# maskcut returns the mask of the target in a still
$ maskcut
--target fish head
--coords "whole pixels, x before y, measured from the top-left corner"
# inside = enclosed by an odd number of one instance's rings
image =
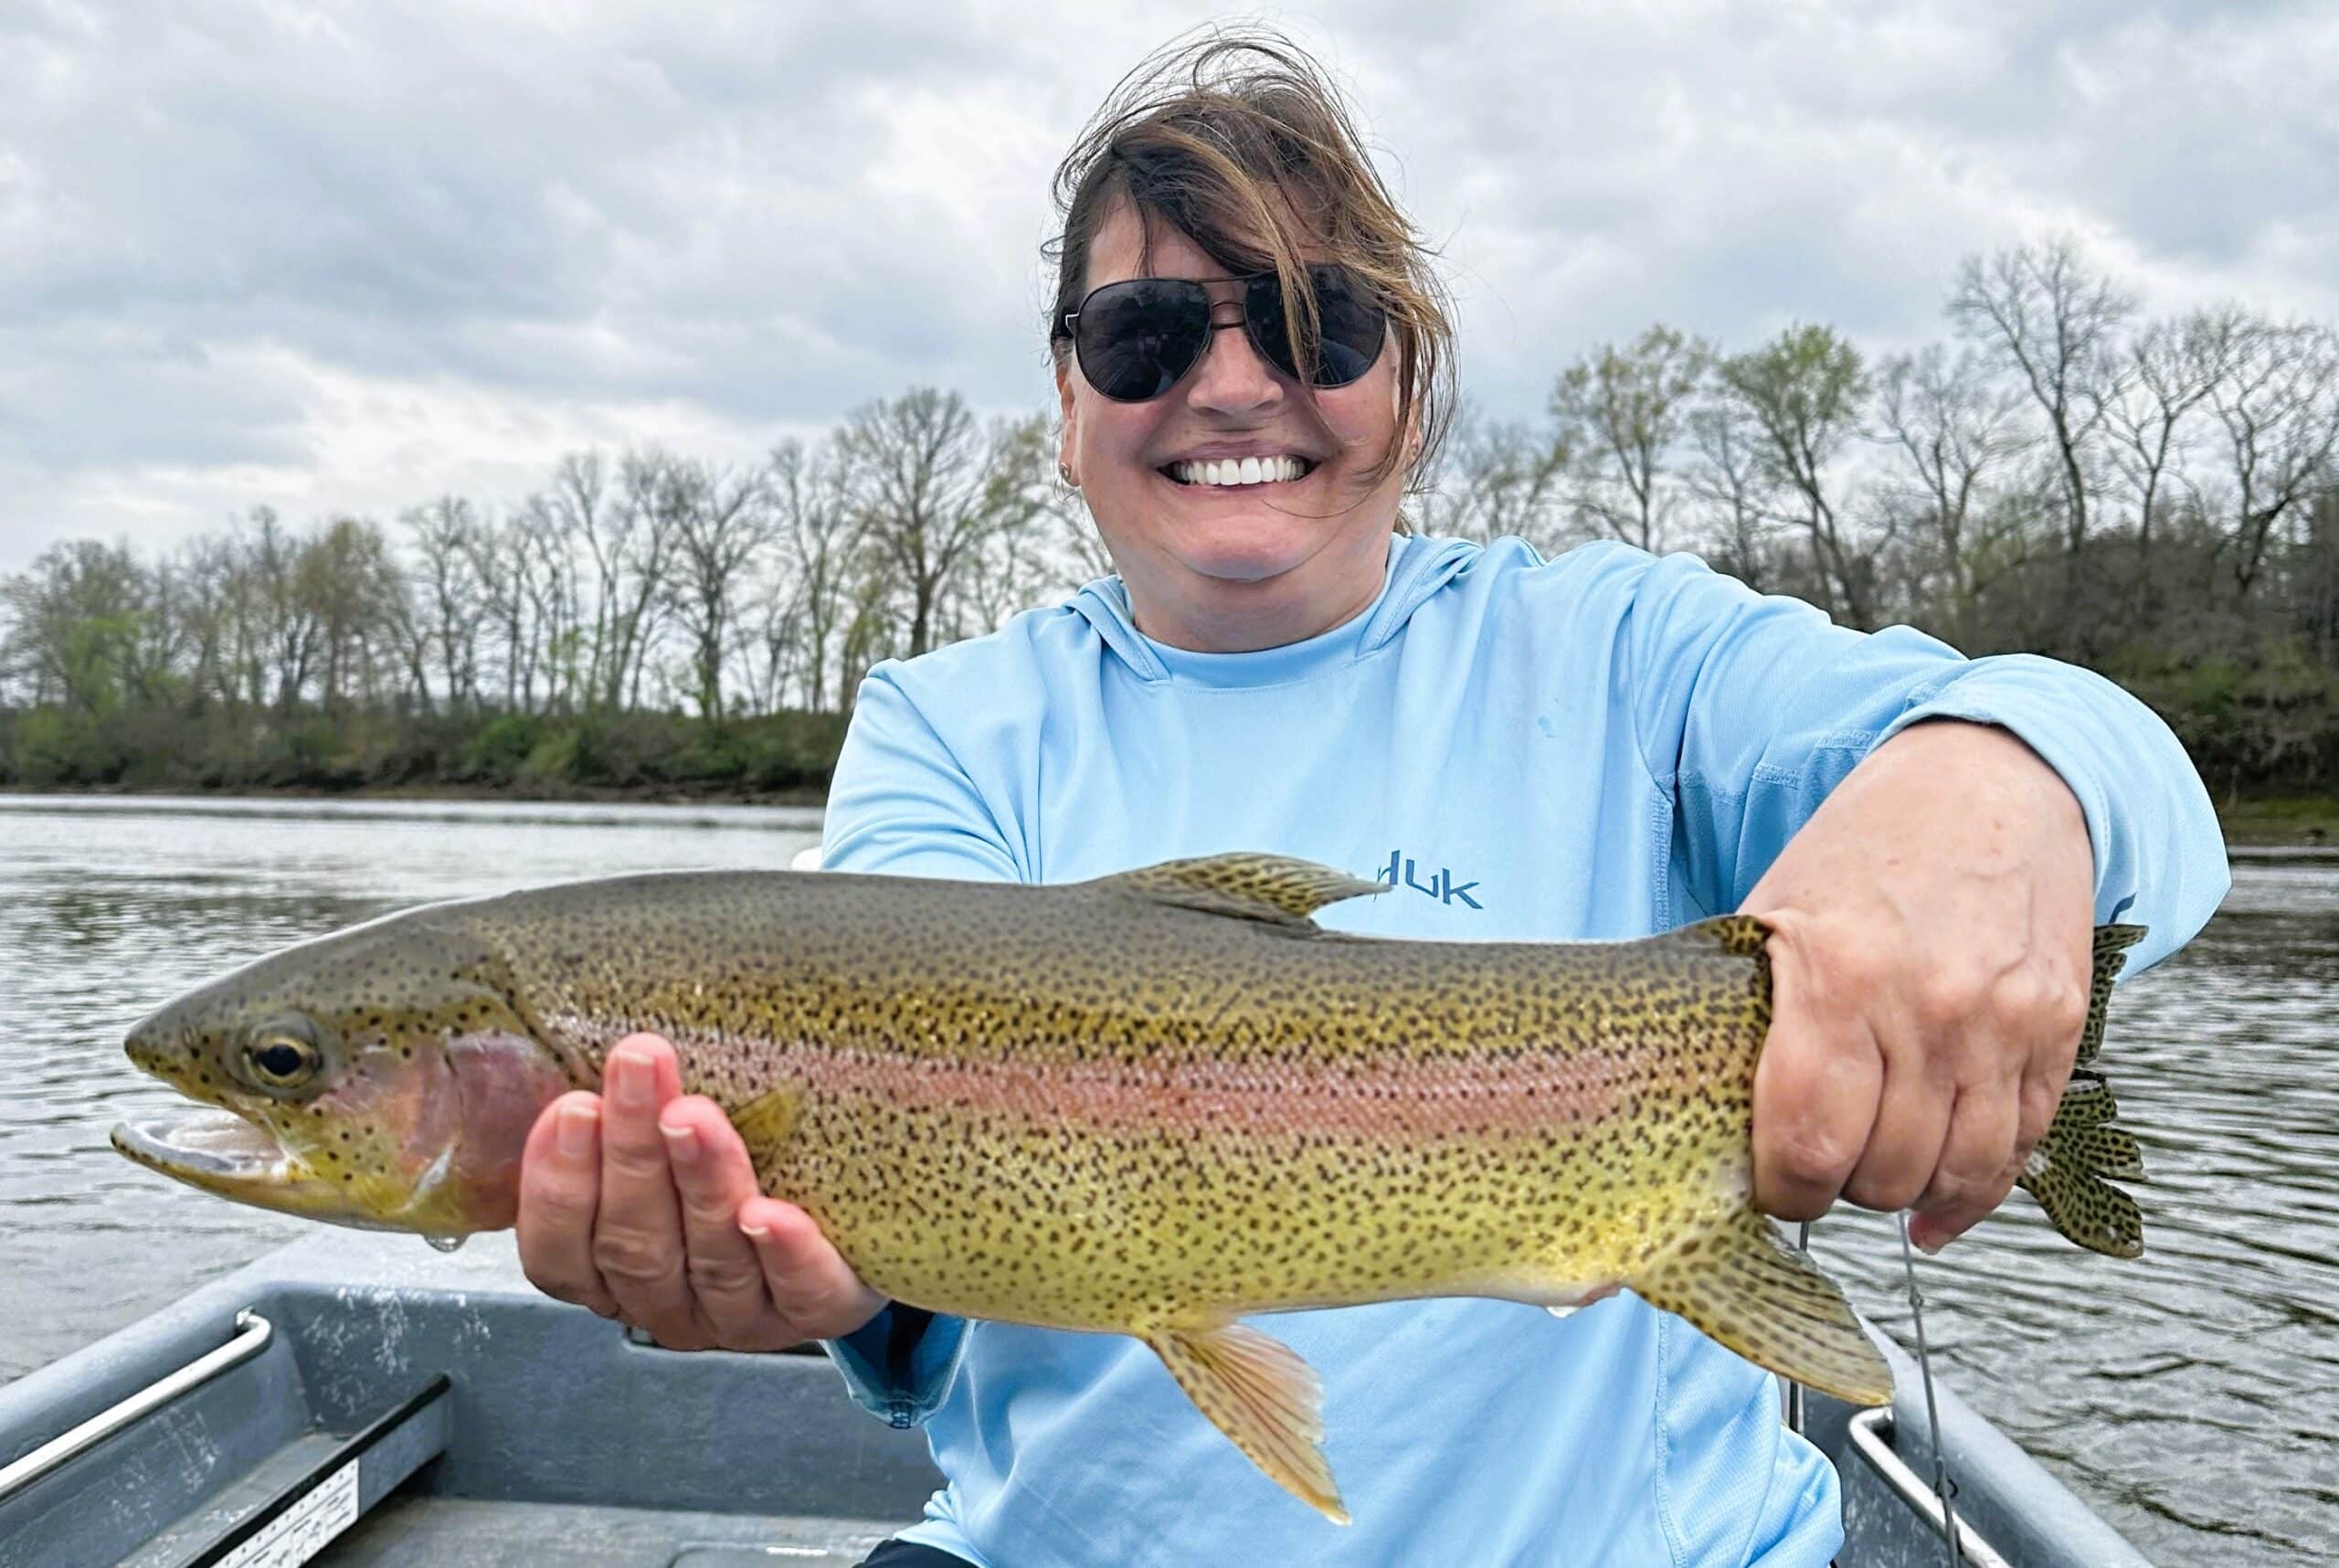
[[[207,1192],[257,1206],[360,1227],[457,1236],[513,1224],[521,1155],[537,1113],[562,1092],[590,1081],[532,1026],[494,950],[465,923],[421,909],[281,950],[175,1000],[135,1025],[124,1046],[133,1064],[216,1110],[182,1118],[126,1122],[113,1130],[114,1147],[133,1160]]]

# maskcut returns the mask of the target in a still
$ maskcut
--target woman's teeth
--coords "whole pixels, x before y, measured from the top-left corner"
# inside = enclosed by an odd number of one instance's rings
[[[1251,458],[1176,462],[1167,465],[1166,471],[1178,482],[1192,485],[1228,486],[1276,482],[1299,479],[1311,471],[1312,464],[1296,455],[1264,459]]]

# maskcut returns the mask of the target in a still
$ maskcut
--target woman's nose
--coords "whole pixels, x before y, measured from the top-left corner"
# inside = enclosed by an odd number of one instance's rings
[[[1232,410],[1248,409],[1281,398],[1282,386],[1274,367],[1259,354],[1245,328],[1242,305],[1232,302],[1213,306],[1211,336],[1194,376],[1190,396],[1192,402],[1202,407]]]

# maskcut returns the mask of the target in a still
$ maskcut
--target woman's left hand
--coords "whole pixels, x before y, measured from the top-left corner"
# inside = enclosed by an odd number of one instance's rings
[[[2092,854],[2083,813],[2062,779],[2010,731],[1955,720],[1917,724],[1870,753],[1830,794],[1762,877],[1741,907],[1769,923],[1774,1014],[1756,1076],[1753,1118],[1755,1201],[1763,1212],[1789,1220],[1815,1219],[1839,1196],[1875,1210],[1915,1209],[1911,1237],[1930,1252],[1947,1243],[1998,1206],[2048,1125],[2070,1072],[2088,1003],[2092,930]]]

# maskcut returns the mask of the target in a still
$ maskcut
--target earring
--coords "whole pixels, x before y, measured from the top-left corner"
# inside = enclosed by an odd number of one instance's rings
[[[1058,470],[1061,480],[1069,488],[1075,490],[1080,488],[1078,482],[1074,476],[1067,464],[1059,461]]]

